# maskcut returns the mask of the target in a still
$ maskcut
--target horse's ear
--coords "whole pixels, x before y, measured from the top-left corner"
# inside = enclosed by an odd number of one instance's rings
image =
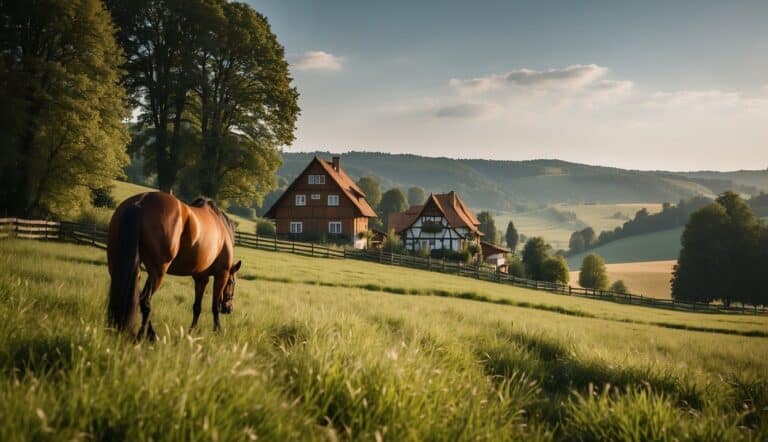
[[[240,260],[230,268],[230,273],[234,274],[235,273],[240,269],[241,265],[242,262]]]

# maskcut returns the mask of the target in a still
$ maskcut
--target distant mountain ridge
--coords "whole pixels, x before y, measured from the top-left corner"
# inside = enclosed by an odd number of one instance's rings
[[[514,210],[535,204],[603,202],[614,203],[676,202],[696,196],[712,197],[726,189],[752,195],[768,190],[768,171],[704,172],[639,171],[574,163],[558,160],[499,161],[495,160],[436,158],[407,154],[396,154],[353,151],[339,154],[319,151],[315,152],[283,152],[284,163],[277,174],[289,181],[299,174],[313,156],[328,157],[340,155],[342,167],[355,179],[361,176],[374,175],[380,180],[382,188],[419,186],[430,192],[458,191],[472,207],[500,210]]]

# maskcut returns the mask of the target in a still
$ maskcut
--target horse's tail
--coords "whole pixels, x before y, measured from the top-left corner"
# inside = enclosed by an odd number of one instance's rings
[[[140,268],[139,245],[141,216],[141,207],[137,205],[130,205],[123,213],[118,225],[118,237],[115,245],[114,262],[109,293],[108,310],[108,320],[110,325],[120,331],[131,329],[137,314],[139,296],[137,285]]]

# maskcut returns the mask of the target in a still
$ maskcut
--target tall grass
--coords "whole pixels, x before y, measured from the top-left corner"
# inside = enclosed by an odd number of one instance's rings
[[[681,440],[758,440],[768,438],[767,338],[681,330],[568,314],[569,304],[563,312],[446,296],[410,296],[424,289],[422,280],[403,279],[398,269],[379,265],[379,280],[350,279],[350,272],[366,273],[369,268],[343,269],[340,262],[264,252],[240,252],[249,275],[260,275],[264,267],[275,268],[270,279],[241,280],[236,296],[236,314],[224,318],[224,331],[214,335],[209,315],[202,316],[200,331],[188,335],[193,289],[190,279],[168,277],[155,298],[153,313],[159,342],[135,344],[104,329],[107,276],[103,251],[71,245],[3,240],[0,244],[0,425],[3,440],[125,439],[150,440],[327,440],[350,439],[413,440]],[[508,299],[556,306],[567,298],[535,292],[510,292]],[[665,320],[707,324],[713,316],[664,312]],[[449,288],[436,283],[435,290],[485,294],[486,284]],[[317,285],[302,282],[311,276],[296,271],[302,267],[327,269]],[[734,326],[765,327],[766,317],[731,318]],[[376,286],[406,288],[405,295],[376,290]],[[631,307],[616,305],[609,315],[630,314]]]

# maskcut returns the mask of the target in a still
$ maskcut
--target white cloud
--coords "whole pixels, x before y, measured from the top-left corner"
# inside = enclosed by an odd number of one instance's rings
[[[576,92],[596,83],[608,73],[608,68],[593,64],[584,65],[578,64],[565,67],[540,71],[524,68],[500,74],[494,74],[465,80],[451,79],[448,85],[462,95],[479,94],[493,90],[511,87],[526,90],[556,90]]]
[[[292,65],[295,70],[302,71],[338,71],[342,69],[344,64],[344,57],[334,55],[324,51],[308,51],[295,59]]]

